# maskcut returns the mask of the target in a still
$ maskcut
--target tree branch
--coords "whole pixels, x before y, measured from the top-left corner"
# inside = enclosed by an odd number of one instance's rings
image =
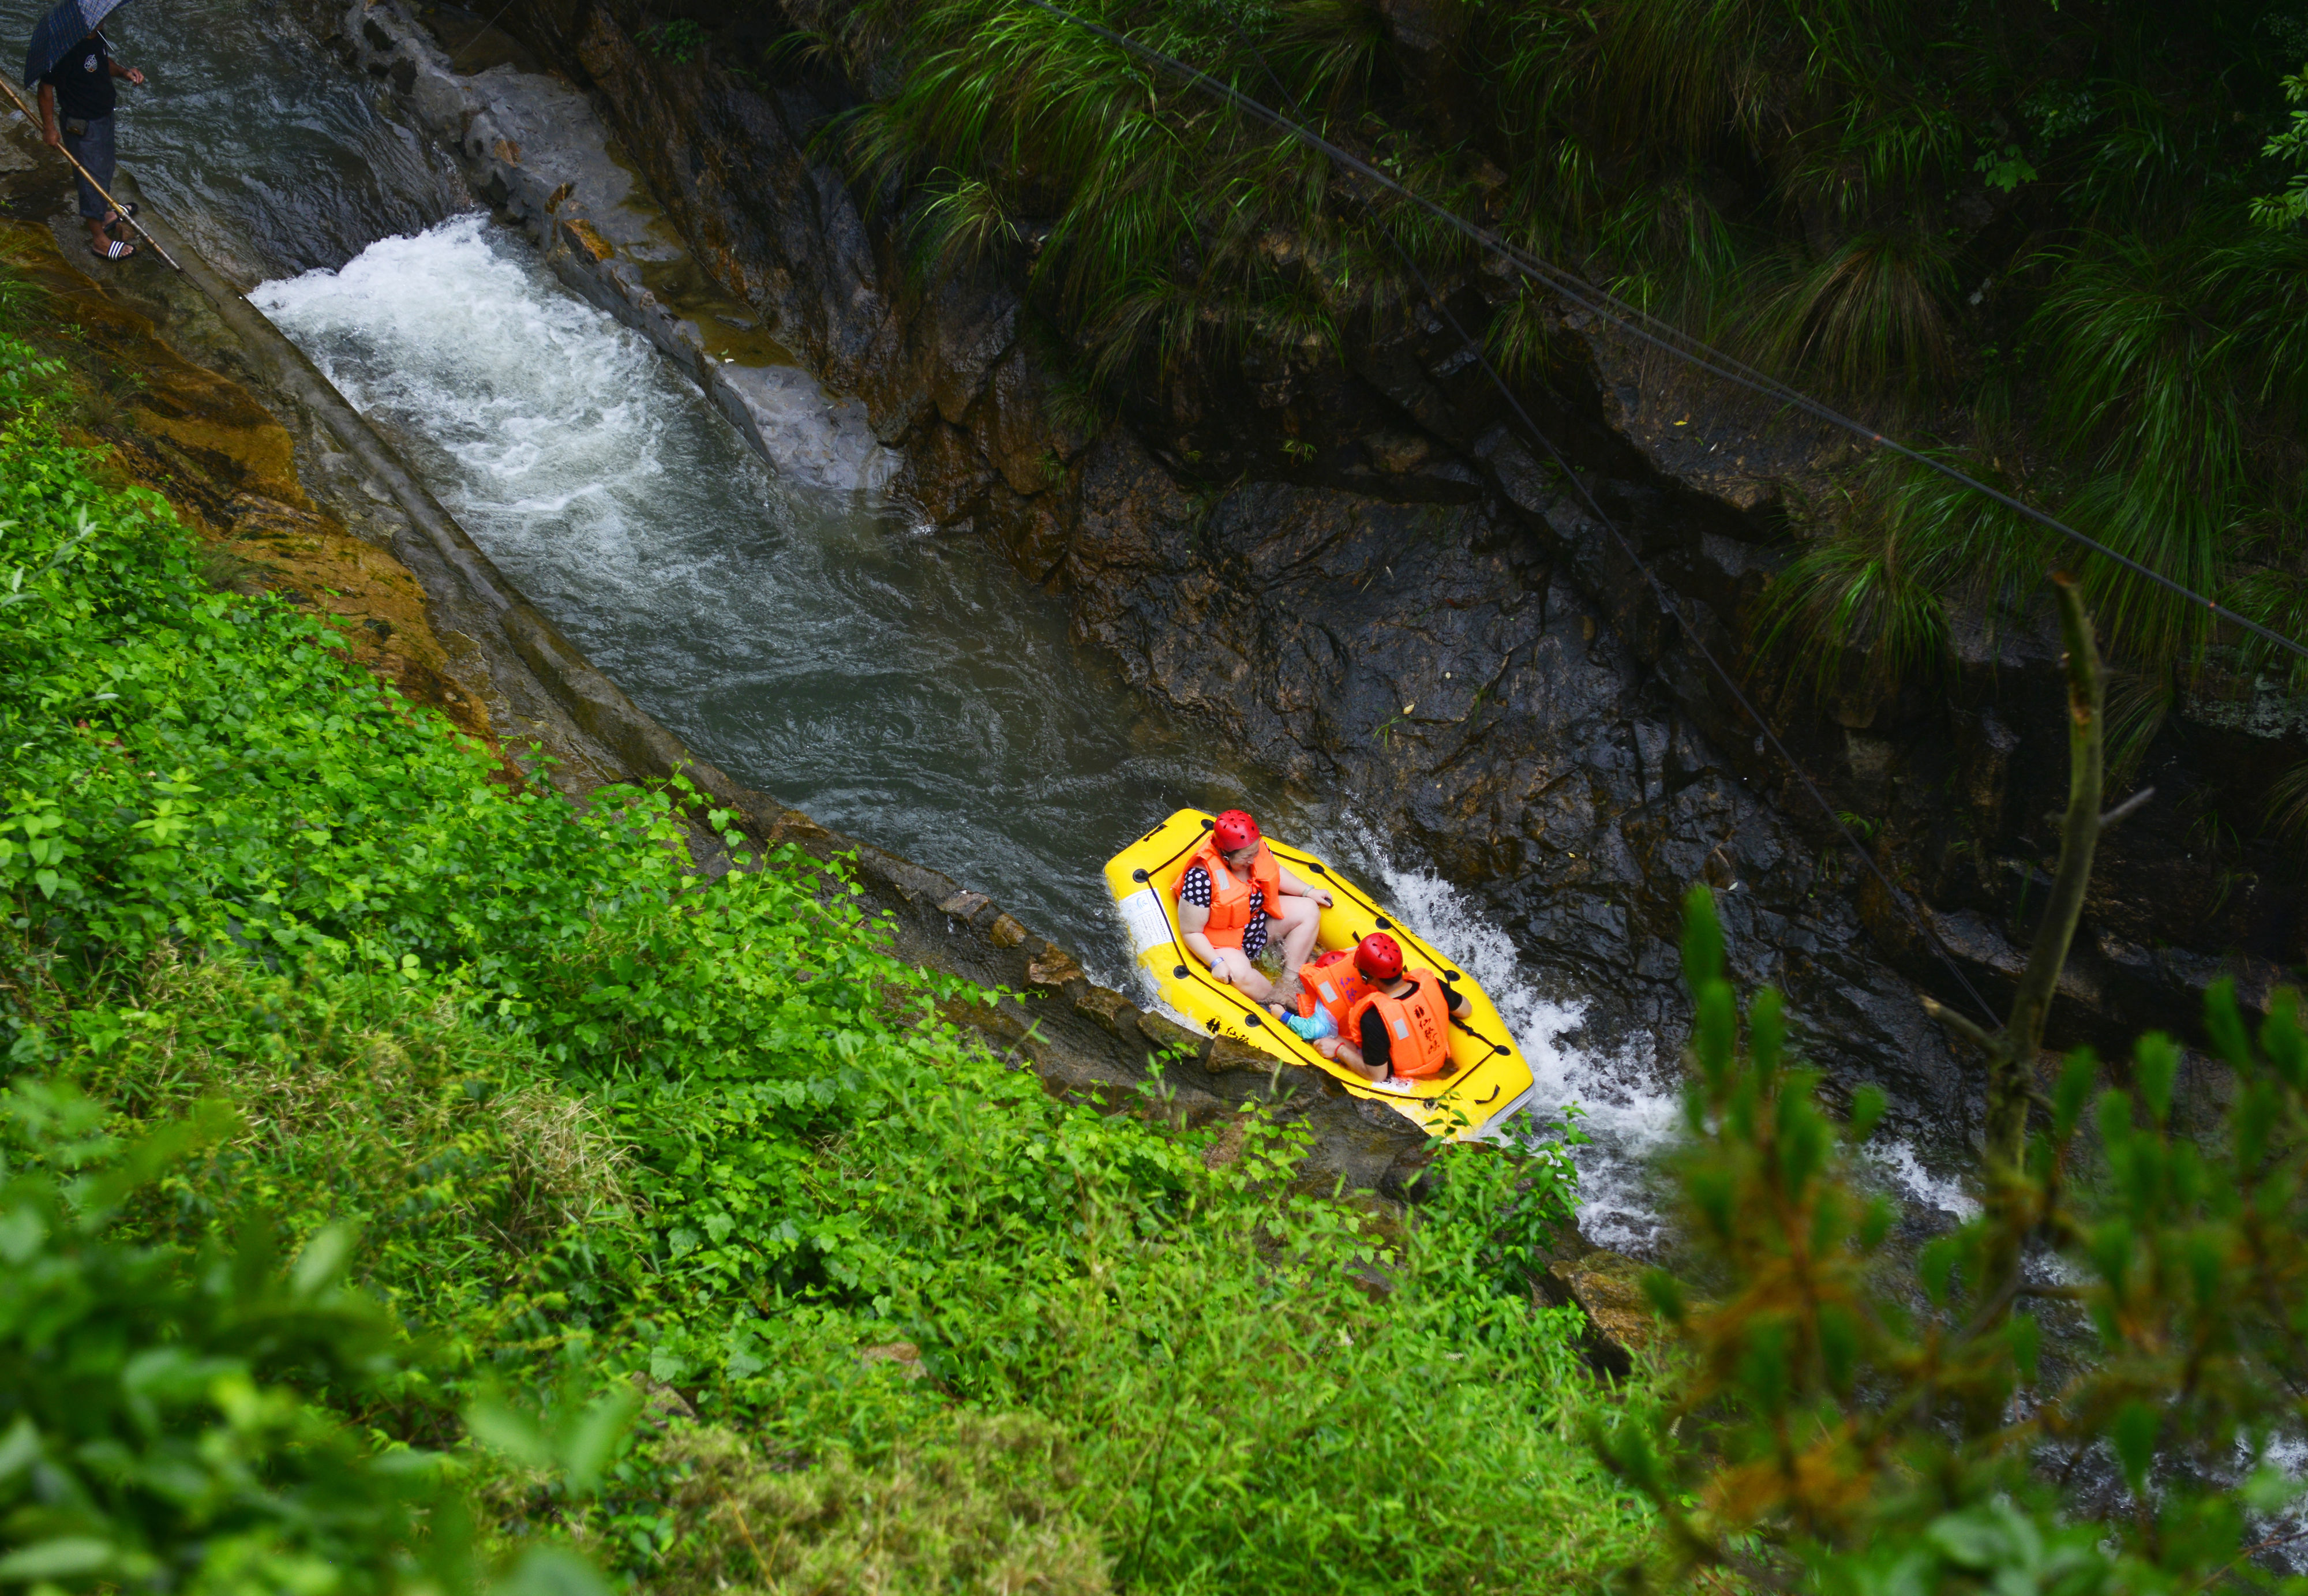
[[[2071,789],[2054,880],[1999,1046],[1991,1057],[1986,1134],[1988,1156],[2007,1169],[2017,1168],[2022,1158],[2035,1065],[2046,1018],[2083,905],[2101,824],[2104,745],[2105,675],[2076,580],[2062,572],[2053,577],[2066,650]]]
[[[1990,1223],[1981,1281],[1994,1283],[1970,1333],[1985,1334],[2002,1322],[2021,1290],[2021,1245],[2037,1218],[2017,1194],[2025,1183],[2024,1165],[2029,1110],[2042,1099],[2035,1079],[2045,1022],[2083,906],[2102,821],[2105,699],[2105,675],[2078,585],[2067,573],[2054,573],[2052,577],[2063,635],[2068,692],[2071,789],[2054,878],[2004,1026],[1989,1051],[1985,1147]],[[2002,1420],[2001,1407],[1983,1390],[1973,1392],[1965,1405],[1964,1429],[1975,1439],[1993,1433]]]
[[[1993,1052],[1996,1046],[1995,1039],[1982,1028],[1959,1013],[1925,995],[1921,996],[1922,1005],[1929,1016],[1984,1049]]]

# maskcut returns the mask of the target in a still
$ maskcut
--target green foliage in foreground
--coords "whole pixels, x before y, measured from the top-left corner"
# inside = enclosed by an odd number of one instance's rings
[[[102,1131],[103,1110],[79,1095],[22,1083],[0,1100],[9,1120],[0,1172],[0,1585],[45,1591],[89,1587],[197,1592],[444,1592],[483,1583],[461,1499],[446,1483],[443,1459],[408,1450],[378,1452],[309,1398],[317,1390],[341,1401],[370,1391],[395,1367],[398,1333],[368,1298],[341,1287],[346,1233],[322,1230],[286,1272],[278,1269],[271,1229],[258,1218],[233,1243],[186,1255],[122,1238],[117,1213],[189,1146],[229,1128],[211,1111],[124,1149]],[[495,1583],[499,1596],[593,1596],[599,1582],[570,1555],[537,1549]]]
[[[2255,1039],[2225,984],[2209,996],[2205,1029],[2235,1084],[2216,1128],[2192,1136],[2175,1125],[2180,1048],[2160,1034],[2141,1038],[2123,1083],[2106,1086],[2088,1049],[2067,1057],[2016,1169],[1994,1170],[1982,1215],[1926,1247],[1904,1282],[1894,1275],[1890,1204],[1856,1182],[1849,1155],[1883,1108],[1876,1092],[1839,1128],[1820,1111],[1815,1076],[1789,1059],[1778,994],[1760,992],[1741,1020],[1709,893],[1690,896],[1684,963],[1699,1003],[1683,1189],[1704,1272],[1692,1289],[1660,1272],[1648,1285],[1696,1357],[1677,1400],[1601,1441],[1604,1455],[1653,1499],[1691,1561],[1829,1592],[2176,1592],[2245,1588],[2308,1589],[2308,1579],[2278,1580],[2252,1559],[2298,1539],[2299,1522],[2277,1518],[2308,1486],[2271,1456],[2271,1442],[2300,1433],[2308,1370],[2308,1045],[2295,994],[2279,993]]]
[[[1292,1139],[1252,1116],[1224,1139],[1057,1102],[940,1014],[971,991],[900,964],[838,875],[780,852],[710,884],[687,869],[668,795],[606,789],[583,809],[492,783],[490,761],[349,666],[327,627],[269,600],[207,591],[165,505],[104,485],[46,426],[22,351],[3,351],[19,377],[0,447],[0,574],[19,573],[0,617],[0,884],[8,902],[10,1269],[103,1274],[66,1315],[0,1322],[0,1557],[49,1545],[45,1564],[0,1562],[0,1587],[334,1591],[471,1581],[454,1529],[460,1500],[509,1549],[573,1537],[616,1577],[665,1589],[1384,1591],[1574,1586],[1640,1551],[1650,1522],[1575,1439],[1591,1396],[1567,1315],[1529,1304],[1528,1254],[1564,1199],[1556,1163],[1454,1154],[1444,1196],[1410,1229],[1291,1192]],[[595,1390],[634,1380],[653,1394],[650,1418],[611,1458]],[[387,1339],[329,1287],[331,1238],[350,1235],[349,1277],[390,1317]],[[82,1350],[90,1397],[59,1411],[33,1360]],[[280,1279],[240,1238],[262,1213],[303,1260]],[[86,1488],[76,1497],[24,1460],[71,1454]],[[137,1469],[198,1454],[130,1501]],[[78,1093],[102,1123],[56,1134]],[[119,1548],[74,1562],[56,1540]]]

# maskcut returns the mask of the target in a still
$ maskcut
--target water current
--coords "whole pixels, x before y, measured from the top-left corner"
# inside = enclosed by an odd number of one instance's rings
[[[988,891],[1071,945],[1110,984],[1134,985],[1128,946],[1107,905],[1102,861],[1151,818],[1183,805],[1249,804],[1279,833],[1304,841],[1380,884],[1407,921],[1427,930],[1497,996],[1541,1074],[1543,1106],[1580,1100],[1608,1148],[1591,1170],[1589,1229],[1625,1242],[1648,1232],[1650,1212],[1631,1158],[1672,1126],[1672,1100],[1654,1090],[1609,1091],[1593,1059],[1562,1042],[1580,1011],[1541,996],[1519,965],[1511,938],[1432,871],[1380,848],[1347,808],[1281,788],[1126,686],[1107,661],[1069,641],[1061,604],[1022,582],[977,539],[942,539],[894,512],[779,481],[643,340],[562,290],[520,237],[469,214],[372,246],[342,268],[263,284],[252,297],[363,410],[393,429],[475,538],[613,678],[717,763],[813,815]]]
[[[1071,946],[1108,984],[1138,986],[1102,881],[1102,860],[1152,820],[1181,806],[1253,807],[1272,829],[1361,875],[1491,991],[1532,1060],[1542,1112],[1575,1101],[1596,1143],[1580,1154],[1592,1238],[1639,1248],[1658,1232],[1646,1162],[1676,1124],[1675,1093],[1637,1063],[1573,1046],[1581,1005],[1521,966],[1507,932],[1419,859],[1382,846],[1343,803],[1284,788],[1123,681],[1109,661],[1069,640],[1061,602],[1021,580],[977,540],[934,536],[896,510],[779,480],[646,341],[561,288],[524,238],[485,220],[443,154],[392,116],[380,87],[346,72],[260,0],[137,0],[108,31],[153,83],[123,97],[121,155],[143,188],[388,433],[490,555],[635,700],[730,773],[833,825],[949,873]],[[1895,1148],[1885,1172],[1927,1209],[1957,1210],[1964,1200]],[[37,0],[0,0],[0,22],[28,30]]]

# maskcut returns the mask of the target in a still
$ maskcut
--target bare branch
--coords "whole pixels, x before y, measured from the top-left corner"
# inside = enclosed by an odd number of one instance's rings
[[[2154,798],[2157,789],[2151,785],[2138,791],[2099,816],[2098,825],[2104,831],[2127,817]]]
[[[2104,746],[2105,676],[2079,588],[2073,578],[2062,572],[2052,578],[2066,649],[2071,789],[2054,877],[1999,1046],[1991,1058],[1986,1134],[1988,1157],[2008,1169],[2018,1166],[2024,1153],[2027,1119],[2036,1064],[2046,1018],[2084,902],[2100,827]]]
[[[1975,1323],[1981,1335],[2002,1324],[2021,1289],[2022,1243],[2037,1220],[2013,1195],[2023,1169],[2029,1112],[2042,1099],[2035,1076],[2045,1022],[2082,909],[2102,821],[2105,699],[2105,675],[2078,585],[2071,575],[2054,572],[2053,581],[2066,652],[2071,787],[2054,880],[2004,1027],[1989,1049],[1985,1146],[1991,1225],[1981,1281],[2000,1282]],[[1975,1438],[1991,1434],[2002,1421],[2001,1406],[1978,1391],[1965,1403],[1964,1429]]]
[[[1920,997],[1926,1014],[1984,1049],[1993,1051],[1996,1045],[1994,1038],[1963,1014],[1942,1004],[1927,995]]]

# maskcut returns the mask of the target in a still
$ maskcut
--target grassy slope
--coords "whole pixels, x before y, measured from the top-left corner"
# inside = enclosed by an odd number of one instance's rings
[[[897,962],[840,886],[790,853],[710,884],[689,873],[665,794],[605,790],[586,811],[492,781],[487,755],[352,666],[331,629],[271,598],[211,591],[173,512],[61,439],[49,410],[63,377],[13,342],[0,347],[0,880],[11,903],[5,967],[16,1166],[60,1156],[26,1131],[52,1085],[89,1092],[125,1133],[222,1099],[234,1124],[127,1207],[111,1233],[167,1250],[211,1243],[257,1208],[301,1238],[336,1221],[357,1227],[355,1273],[407,1333],[400,1373],[334,1396],[378,1440],[454,1444],[456,1404],[500,1383],[567,1409],[599,1378],[637,1370],[662,1397],[596,1499],[506,1462],[479,1471],[504,1529],[571,1527],[612,1572],[655,1587],[995,1589],[1460,1590],[1582,1584],[1641,1549],[1647,1521],[1598,1475],[1574,1431],[1594,1403],[1563,1313],[1530,1307],[1521,1261],[1549,1205],[1495,1158],[1454,1155],[1449,1193],[1408,1235],[1282,1193],[1290,1143],[1253,1121],[1213,1138],[1061,1104],[962,1039],[934,1010],[956,988]],[[38,1405],[23,1365],[0,1380],[0,1428]]]

